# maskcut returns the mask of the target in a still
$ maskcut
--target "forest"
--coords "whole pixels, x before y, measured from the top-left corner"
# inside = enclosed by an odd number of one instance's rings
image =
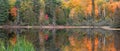
[[[116,18],[120,16],[118,14],[120,11],[119,11],[120,9],[120,1],[118,0],[92,0],[94,1],[90,0],[49,0],[51,1],[47,0],[0,0],[0,25],[32,25],[30,26],[37,25],[72,25],[76,26],[83,25],[113,25],[113,24],[119,26],[116,24],[119,24],[119,18]]]

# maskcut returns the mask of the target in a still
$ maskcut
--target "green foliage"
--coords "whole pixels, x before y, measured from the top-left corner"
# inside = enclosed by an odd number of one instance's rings
[[[46,4],[45,9],[45,13],[49,15],[50,21],[51,22],[55,19],[52,17],[56,17],[56,24],[59,25],[66,25],[67,19],[66,21],[67,17],[66,19],[67,14],[65,9],[61,8],[61,1],[59,0],[50,0],[52,1],[46,0],[45,3]]]
[[[33,1],[31,0],[22,0],[20,4],[20,9],[19,7],[20,13],[20,18],[22,21],[20,22],[24,25],[27,25],[25,24],[29,25],[33,25],[37,23],[37,17],[36,19],[35,14],[36,10],[34,13],[34,11],[33,7],[34,9],[33,5]]]
[[[66,19],[68,18],[66,17],[63,9],[59,8],[55,9],[57,10],[56,13],[56,19],[57,17],[56,24],[59,25],[65,25],[67,21]]]
[[[55,5],[55,0],[50,0],[52,1],[48,0],[45,0],[45,13],[49,15],[50,18],[53,18],[54,16],[55,11],[55,7],[56,3]]]
[[[37,0],[33,1],[33,9],[36,17],[40,16],[39,15],[40,6],[40,2],[39,1],[41,0]]]
[[[2,25],[6,23],[8,16],[8,15],[9,11],[8,13],[9,7],[8,0],[0,0],[0,25]]]
[[[24,39],[22,38],[20,38],[18,42],[16,42],[18,43],[13,46],[9,46],[8,45],[7,50],[4,45],[5,43],[4,44],[1,40],[0,43],[0,51],[35,51],[34,46],[30,43]]]

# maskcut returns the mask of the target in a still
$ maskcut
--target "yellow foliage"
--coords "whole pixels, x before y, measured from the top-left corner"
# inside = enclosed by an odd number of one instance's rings
[[[81,0],[70,0],[68,1],[62,0],[63,6],[66,7],[71,7],[69,8],[77,7],[81,5]]]
[[[71,10],[69,16],[69,17],[73,19],[75,15],[76,11],[76,9],[74,8],[72,9]]]
[[[66,8],[70,8],[71,9],[70,12],[70,16],[69,14],[70,18],[74,19],[72,18],[75,18],[78,13],[82,11],[85,15],[86,16],[93,14],[92,13],[92,0],[69,0],[65,1],[67,0],[62,0],[63,5],[62,6]],[[110,0],[110,2],[106,2],[105,0],[95,0],[95,11],[94,9],[95,13],[95,17],[98,18],[98,13],[99,15],[100,11],[105,10],[105,7],[107,9],[108,13],[109,14],[114,13],[117,7],[120,8],[120,1],[114,2],[116,1]]]
[[[9,4],[12,6],[14,6],[16,1],[17,0],[9,0]]]
[[[72,7],[77,7],[81,5],[81,0],[70,0],[69,5]]]
[[[70,14],[72,17],[77,14],[74,13],[79,13],[81,10],[84,11],[85,15],[91,15],[92,11],[92,1],[90,0],[69,0],[67,1],[63,0],[62,3],[63,3],[63,7],[67,8],[71,8]],[[95,14],[97,17],[99,12],[98,8],[97,3],[102,2],[104,2],[104,0],[95,0]]]

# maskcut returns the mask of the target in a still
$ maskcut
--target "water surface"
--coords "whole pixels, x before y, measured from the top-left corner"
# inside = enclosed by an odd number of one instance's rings
[[[118,31],[110,31],[102,29],[11,29],[7,30],[3,29],[0,29],[0,45],[1,49],[5,50],[6,51],[6,50],[11,51],[15,50],[15,51],[19,50],[17,51],[94,51],[92,50],[97,51],[119,51],[119,44],[120,40],[119,35],[120,32]]]

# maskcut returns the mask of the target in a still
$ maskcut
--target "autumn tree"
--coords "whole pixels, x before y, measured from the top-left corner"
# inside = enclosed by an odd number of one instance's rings
[[[9,18],[8,16],[9,21],[10,21],[14,22],[17,16],[17,8],[15,7],[11,8],[10,7],[9,14]]]
[[[94,0],[95,3],[95,6],[94,6],[95,8],[94,8],[94,11],[95,11],[95,16],[94,17],[92,17],[92,0],[62,0],[62,5],[64,8],[69,8],[70,9],[69,18],[73,20],[72,22],[74,22],[75,24],[79,24],[80,22],[83,22],[85,20],[86,21],[89,20],[90,17],[92,19],[98,20],[98,18],[100,18],[99,14],[100,14],[100,10],[102,8],[102,4],[106,2],[104,0]],[[100,8],[101,7],[101,8]],[[77,23],[78,22],[78,23]]]
[[[85,1],[79,0],[63,0],[61,1],[62,3],[62,8],[64,8],[65,16],[66,16],[68,20],[67,19],[67,24],[72,25],[79,25],[82,20],[83,22],[84,16],[84,11],[82,11],[86,8],[84,7],[86,4],[87,3],[81,4]]]

